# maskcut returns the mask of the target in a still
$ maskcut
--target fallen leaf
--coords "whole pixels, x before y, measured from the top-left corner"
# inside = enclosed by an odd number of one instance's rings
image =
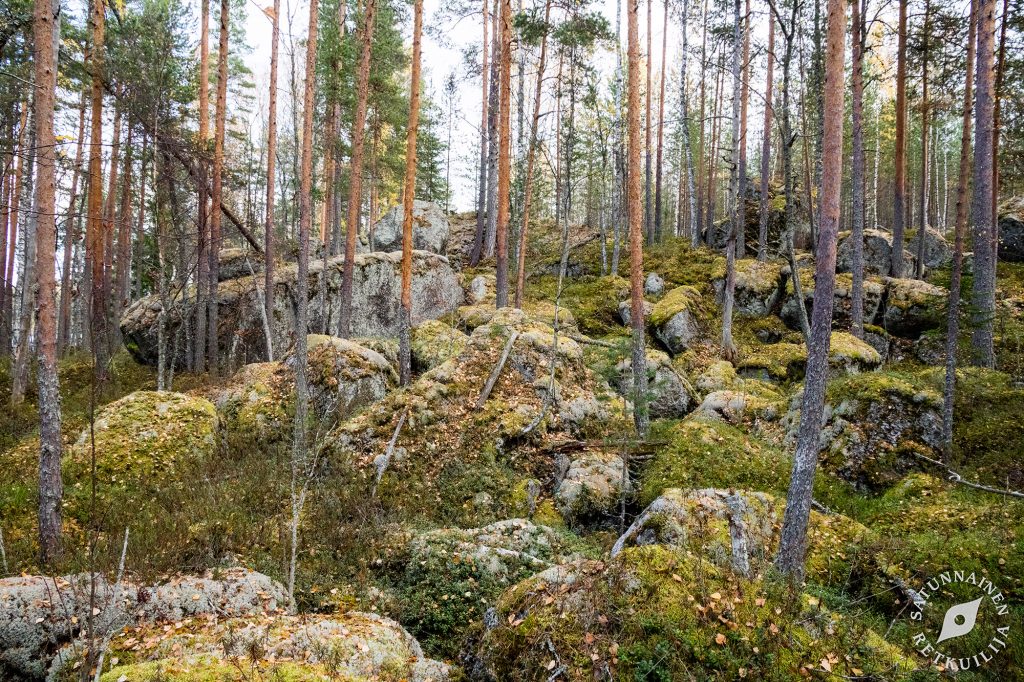
[[[721,633],[717,633],[715,637],[715,642],[720,645],[725,645],[727,639],[725,635]]]

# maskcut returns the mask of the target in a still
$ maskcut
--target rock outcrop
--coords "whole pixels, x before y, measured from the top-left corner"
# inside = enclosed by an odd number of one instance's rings
[[[691,398],[682,377],[672,365],[669,357],[661,351],[648,349],[646,353],[646,362],[648,378],[648,410],[653,418],[673,418],[683,416],[690,410]],[[632,360],[627,358],[618,363],[614,385],[619,394],[628,398],[633,395],[633,383]]]
[[[84,636],[84,629],[91,613],[98,636],[111,636],[127,626],[181,621],[187,618],[218,615],[231,617],[275,614],[289,607],[288,595],[282,585],[262,574],[239,568],[198,576],[179,576],[159,585],[143,586],[131,583],[111,584],[99,576],[93,584],[86,573],[62,577],[30,576],[0,579],[0,679],[41,680],[55,668],[71,669],[83,646],[72,647],[77,637]]]
[[[446,255],[450,232],[449,220],[440,207],[431,202],[415,200],[413,206],[413,249]],[[402,247],[403,227],[403,205],[399,204],[390,209],[372,228],[373,249],[381,251],[400,251]]]
[[[219,324],[218,337],[222,366],[234,367],[266,359],[263,313],[263,280],[260,274],[221,282],[218,287]],[[354,262],[352,336],[393,337],[398,334],[401,254],[375,252],[356,255]],[[462,302],[464,293],[458,277],[445,257],[417,250],[413,255],[412,296],[414,325],[425,319],[435,319],[456,309]],[[343,256],[327,259],[325,272],[323,260],[310,263],[309,286],[309,330],[336,329],[340,315]],[[157,362],[160,303],[159,295],[150,295],[133,303],[122,316],[121,329],[127,348],[139,362],[152,365]],[[272,318],[268,322],[276,357],[291,345],[295,314],[296,264],[287,264],[276,268]],[[189,289],[187,302],[180,294],[173,302],[167,314],[167,339],[174,339],[185,317],[194,307],[194,291]],[[324,298],[320,296],[321,279],[325,277]]]
[[[1024,197],[1016,197],[1008,200],[999,206],[999,218],[998,222],[999,238],[998,256],[1002,260],[1017,263],[1024,262]]]

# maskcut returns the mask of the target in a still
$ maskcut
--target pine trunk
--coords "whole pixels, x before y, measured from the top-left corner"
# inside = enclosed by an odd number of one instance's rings
[[[627,90],[628,168],[627,172],[630,257],[630,272],[633,382],[634,424],[639,437],[646,438],[649,430],[649,416],[647,406],[647,383],[645,341],[645,318],[643,306],[643,209],[641,203],[640,66],[638,18],[638,0],[627,0],[628,46],[628,77]]]
[[[264,299],[265,315],[268,320],[273,319],[273,309],[275,242],[274,236],[275,224],[275,196],[277,133],[277,95],[280,12],[280,0],[274,0],[272,22],[271,53],[268,118],[266,196],[264,234]],[[274,355],[271,338],[267,336],[267,361],[273,361]]]
[[[957,357],[958,348],[964,247],[967,222],[967,197],[971,157],[971,115],[972,111],[974,67],[978,14],[977,0],[972,0],[970,11],[962,118],[961,144],[956,202],[954,245],[947,324],[946,355],[943,410],[943,436],[944,456],[948,465],[952,453]]]
[[[533,192],[533,178],[536,154],[542,90],[546,61],[548,33],[545,31],[541,44],[537,73],[532,119],[528,150],[521,224],[517,257],[517,274],[514,304],[515,308],[521,308],[525,289],[525,271],[526,253],[528,246],[528,233],[531,203]],[[544,20],[545,25],[550,21],[551,0],[546,0]]]
[[[819,239],[816,263],[815,291],[805,384],[802,402],[798,437],[776,564],[780,570],[798,583],[803,578],[807,541],[807,527],[812,499],[814,475],[817,463],[827,377],[835,279],[835,268],[842,172],[843,131],[845,0],[828,0],[827,52],[825,66],[824,113],[822,158],[823,168]]]
[[[895,157],[892,243],[890,273],[893,277],[903,277],[904,249],[905,215],[907,204],[906,191],[906,117],[907,27],[907,10],[908,0],[898,0],[899,8],[896,93]]]
[[[973,170],[973,191],[971,209],[973,227],[974,261],[974,276],[972,282],[972,342],[975,364],[990,368],[994,366],[994,344],[995,280],[996,274],[995,253],[990,246],[994,227],[992,220],[994,129],[993,51],[995,18],[995,0],[979,0],[979,16],[976,58],[975,139]]]
[[[414,0],[414,15],[413,46],[410,87],[410,99],[409,124],[407,132],[403,205],[403,227],[401,283],[400,340],[400,385],[408,385],[411,380],[411,340],[412,310],[411,289],[413,230],[413,209],[416,179],[416,143],[419,118],[420,94],[421,46],[423,0]]]
[[[231,6],[229,0],[221,0],[218,57],[218,70],[215,113],[214,153],[212,171],[211,211],[209,225],[209,286],[207,300],[207,369],[216,376],[219,372],[218,290],[219,272],[219,255],[222,238],[221,224],[222,212],[220,208],[223,198],[224,153],[226,120],[226,98],[227,92],[229,24]]]
[[[866,0],[852,0],[852,28],[851,33],[852,65],[852,157],[851,161],[852,237],[853,249],[851,266],[852,274],[851,301],[851,333],[862,340],[864,336],[864,306],[863,302],[864,265],[863,261],[865,206],[865,157],[863,123],[863,98],[864,90],[863,73],[864,35],[864,15],[866,8]]]
[[[763,262],[767,261],[768,223],[770,203],[770,188],[769,184],[771,164],[771,136],[773,112],[773,76],[774,72],[775,18],[769,14],[769,25],[765,90],[762,148],[760,166],[759,228],[758,237],[758,260]]]
[[[377,0],[367,0],[364,11],[364,21],[360,62],[357,77],[357,93],[352,132],[352,154],[350,178],[350,188],[347,213],[345,257],[343,271],[339,328],[339,335],[346,338],[351,334],[352,299],[355,249],[359,225],[360,209],[362,194],[362,173],[364,140],[368,95],[370,66],[373,31]]]
[[[36,281],[37,285],[38,380],[40,431],[39,480],[39,505],[38,516],[41,565],[50,565],[61,556],[61,504],[63,493],[61,474],[62,441],[61,436],[61,416],[57,364],[57,320],[55,301],[55,256],[56,228],[55,213],[56,153],[54,127],[54,112],[57,78],[57,54],[60,32],[60,0],[36,0],[34,11],[35,75],[35,117],[38,171],[36,181],[37,239]]]

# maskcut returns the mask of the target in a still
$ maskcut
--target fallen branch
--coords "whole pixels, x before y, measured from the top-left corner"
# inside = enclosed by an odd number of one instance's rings
[[[476,410],[482,408],[493,389],[507,360],[513,345],[519,334],[519,331],[512,331],[506,343],[499,361],[492,371],[475,405]]]
[[[930,458],[922,454],[914,452],[915,456],[946,471],[948,475],[948,480],[975,489],[983,491],[1012,497],[1020,499],[1024,499],[1024,492],[1016,491],[1008,488],[1004,489],[997,488],[966,480],[957,472],[940,461]]]
[[[568,333],[570,334],[566,334],[568,338],[578,343],[597,346],[605,348],[617,348],[618,346],[613,343],[580,335]]]
[[[388,468],[399,435],[409,412],[408,406],[402,413],[384,454],[381,459],[376,468],[376,475],[371,497],[376,497],[377,488],[382,477]]]

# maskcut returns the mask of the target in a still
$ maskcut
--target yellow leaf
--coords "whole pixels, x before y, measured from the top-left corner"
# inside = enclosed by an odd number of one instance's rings
[[[717,633],[715,637],[715,642],[720,645],[724,645],[726,643],[727,639],[725,635],[721,633]]]

